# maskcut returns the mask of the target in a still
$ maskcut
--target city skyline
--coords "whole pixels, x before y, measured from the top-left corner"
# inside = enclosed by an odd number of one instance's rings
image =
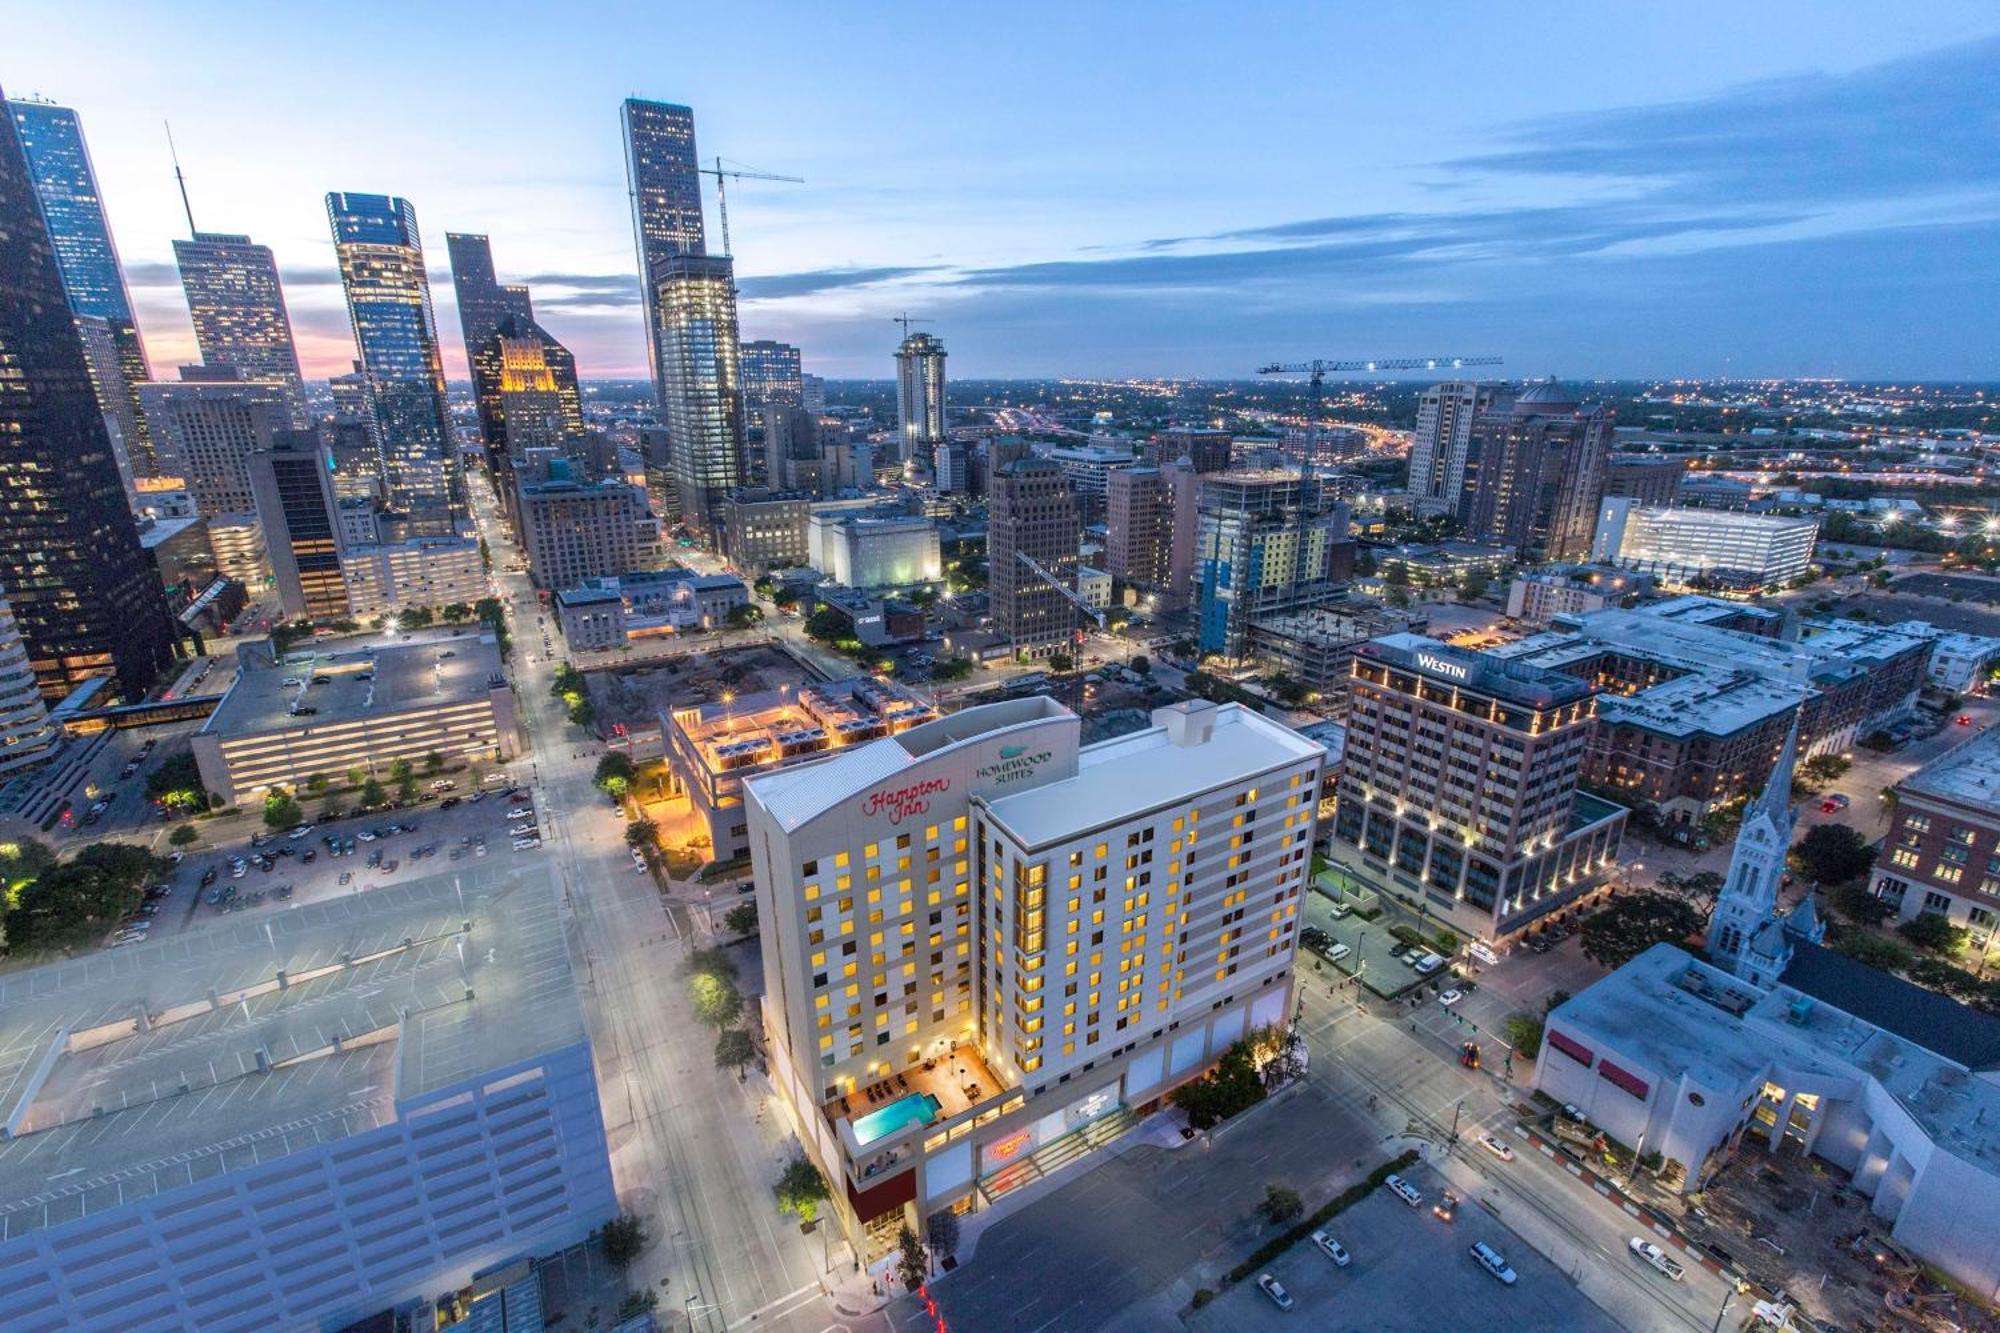
[[[1503,350],[1514,373],[1980,378],[1996,372],[1985,287],[2000,204],[1978,108],[1999,37],[1977,6],[1933,8],[1920,32],[1898,17],[1774,7],[1704,18],[1566,12],[1560,23],[1468,14],[1442,43],[1414,15],[1249,13],[1134,31],[1115,14],[1075,15],[982,37],[920,35],[913,62],[965,71],[921,118],[884,87],[840,74],[893,20],[772,26],[763,79],[659,59],[661,37],[586,8],[567,43],[534,53],[540,115],[517,135],[477,135],[462,70],[525,60],[503,31],[481,38],[439,13],[369,76],[384,88],[410,78],[408,98],[327,97],[295,21],[195,30],[135,8],[104,33],[27,32],[13,44],[10,83],[79,111],[151,359],[164,366],[196,359],[170,245],[187,231],[159,121],[173,121],[199,227],[254,236],[276,252],[307,376],[337,374],[353,356],[318,199],[357,178],[410,199],[433,230],[491,233],[586,377],[644,377],[646,350],[616,114],[627,94],[694,106],[704,151],[807,177],[805,186],[746,183],[732,218],[745,336],[797,343],[815,374],[886,379],[895,344],[887,318],[905,306],[936,319],[964,379],[1065,373],[1242,376],[1278,353],[1387,355],[1444,344]],[[1029,105],[977,60],[1065,86],[1060,106]],[[455,309],[439,313],[448,376],[465,378]],[[428,60],[445,28],[478,47],[449,70]],[[1420,60],[1455,90],[1451,97],[1402,96]],[[686,49],[727,46],[726,19],[701,17]],[[1519,79],[1525,55],[1563,67],[1563,80]],[[225,87],[179,75],[215,60],[234,71]],[[1644,78],[1600,55],[1642,52]],[[1172,127],[1190,104],[1199,125]]]

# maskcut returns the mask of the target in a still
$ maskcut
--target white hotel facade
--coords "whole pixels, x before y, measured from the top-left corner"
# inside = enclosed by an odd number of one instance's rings
[[[897,1229],[945,1209],[972,1210],[1113,1137],[1252,1030],[1284,1023],[1289,1013],[1300,896],[1309,870],[1323,748],[1240,706],[1193,702],[1155,711],[1149,730],[1080,748],[1078,717],[1044,697],[979,706],[806,765],[747,780],[745,789],[767,983],[763,1015],[775,1082],[813,1160],[826,1172],[841,1226],[870,1262],[892,1248]]]

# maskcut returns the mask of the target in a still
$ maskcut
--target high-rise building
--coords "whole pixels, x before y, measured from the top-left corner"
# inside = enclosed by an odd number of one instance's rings
[[[946,352],[942,341],[930,333],[919,332],[906,335],[896,351],[899,440],[903,460],[926,472],[931,470],[933,450],[946,438]]]
[[[50,724],[46,705],[39,688],[26,645],[7,600],[0,598],[0,777],[9,776],[48,757],[61,736]]]
[[[153,565],[142,549],[83,353],[58,262],[13,116],[0,129],[0,362],[7,386],[0,398],[0,525],[0,587],[6,590],[44,698],[60,698],[88,678],[115,674],[124,693],[135,696],[150,688],[173,658],[176,631]]]
[[[497,279],[488,236],[447,232],[446,239],[465,352],[490,467],[498,451],[504,448],[492,412],[499,399],[501,367],[487,353],[491,340],[509,323],[518,331],[534,327],[532,303],[526,286],[502,286]]]
[[[721,500],[746,480],[746,426],[738,360],[737,313],[732,261],[727,258],[689,254],[664,256],[656,265],[657,283],[650,291],[651,313],[658,343],[663,406],[683,519],[713,536]]]
[[[348,618],[350,603],[341,567],[335,494],[318,435],[311,431],[278,431],[266,447],[249,456],[249,477],[257,516],[266,538],[266,553],[284,614],[323,624]]]
[[[1164,473],[1156,466],[1125,467],[1112,472],[1107,477],[1107,530],[1106,553],[1109,574],[1122,583],[1154,593],[1165,592],[1170,578],[1172,543],[1171,496]]]
[[[197,512],[205,516],[245,512],[252,508],[248,458],[277,430],[290,428],[297,397],[290,384],[275,380],[248,382],[236,378],[233,368],[183,367],[181,382],[160,381],[142,386],[140,393],[163,474],[181,477],[195,500]]]
[[[1492,411],[1498,393],[1497,386],[1466,381],[1452,381],[1431,386],[1420,397],[1410,456],[1407,492],[1412,510],[1423,515],[1456,513],[1463,484],[1473,422],[1480,414]]]
[[[1199,643],[1202,651],[1240,658],[1245,655],[1249,627],[1259,616],[1301,610],[1333,599],[1351,570],[1353,545],[1348,535],[1345,507],[1324,504],[1320,482],[1288,469],[1222,473],[1201,477],[1197,514],[1195,591],[1199,616]]]
[[[826,388],[825,381],[822,377],[803,372],[800,377],[802,406],[815,417],[824,415],[826,411]]]
[[[101,412],[137,432],[124,443],[135,460],[151,456],[146,420],[137,405],[137,386],[151,379],[147,358],[78,115],[73,109],[39,101],[17,101],[7,103],[60,273],[62,287],[73,316],[104,320],[115,348],[119,375],[116,383],[94,376],[93,385]]]
[[[663,412],[668,408],[664,329],[658,294],[666,260],[679,255],[705,255],[703,213],[692,109],[683,105],[633,98],[622,103],[621,118],[642,294],[645,307],[648,360],[658,403]]]
[[[1593,724],[1595,688],[1585,680],[1460,649],[1416,634],[1398,632],[1354,649],[1333,851],[1365,882],[1429,912],[1462,932],[1489,941],[1516,937],[1529,924],[1601,888],[1616,864],[1628,810],[1576,790]]]
[[[1664,508],[1674,505],[1687,469],[1687,459],[1683,457],[1660,458],[1612,455],[1607,464],[1603,494],[1605,498],[1629,498],[1641,506]]]
[[[108,321],[98,317],[77,315],[75,321],[94,395],[100,406],[119,472],[129,494],[134,491],[136,478],[152,478],[161,474],[138,395],[125,392],[125,373],[119,359],[118,344]]]
[[[472,354],[475,390],[488,469],[510,521],[519,519],[514,509],[520,471],[531,457],[565,457],[577,461],[586,444],[574,355],[530,318],[508,313]]]
[[[1190,459],[1195,473],[1204,474],[1226,470],[1230,465],[1233,442],[1232,434],[1227,430],[1187,427],[1174,427],[1158,433],[1156,458],[1162,465],[1183,457]]]
[[[966,442],[948,440],[936,446],[933,459],[934,487],[942,495],[968,495],[971,491],[971,449]]]
[[[1193,601],[1199,548],[1199,500],[1202,477],[1189,458],[1184,456],[1162,466],[1163,483],[1166,488],[1169,524],[1166,600],[1168,608],[1176,609],[1190,605]]]
[[[767,989],[762,1010],[774,1086],[801,1128],[806,1149],[832,1182],[829,1224],[837,1224],[867,1263],[893,1251],[898,1230],[974,1197],[995,1198],[1034,1179],[1041,1150],[1069,1158],[1114,1140],[1177,1084],[1198,1076],[1239,1042],[1286,1022],[1325,749],[1249,709],[1197,700],[1154,711],[1144,731],[1082,747],[1077,717],[1046,696],[972,707],[904,730],[853,704],[811,702],[820,726],[856,737],[820,761],[749,777],[742,785]]]
[[[802,408],[781,403],[768,406],[761,411],[766,479],[771,488],[821,490],[819,427],[817,419]]]
[[[1612,436],[1613,414],[1601,404],[1580,404],[1574,394],[1551,378],[1531,386],[1514,401],[1478,415],[1472,424],[1458,511],[1469,540],[1511,547],[1531,562],[1587,559],[1596,523]]]
[[[532,576],[539,587],[557,590],[574,588],[591,579],[610,578],[655,567],[660,553],[660,528],[648,505],[645,489],[620,482],[587,483],[569,480],[567,465],[560,465],[551,481],[519,485],[518,509],[520,526]]]
[[[445,382],[430,291],[415,211],[406,199],[335,191],[327,195],[327,207],[360,362],[368,386],[377,439],[392,500],[406,510],[425,512],[447,511],[463,505],[455,444],[445,400]]]
[[[989,604],[995,633],[1005,636],[1018,654],[1045,655],[1068,648],[1082,616],[1063,589],[1074,593],[1080,556],[1081,531],[1074,488],[1055,463],[1029,458],[1008,462],[992,477],[988,529]]]
[[[173,245],[199,349],[206,366],[235,368],[245,380],[281,381],[289,387],[295,399],[292,424],[303,428],[305,420],[301,372],[281,283],[272,251],[244,235],[196,232],[191,240],[175,239]]]
[[[773,406],[803,408],[803,376],[800,367],[800,349],[790,344],[768,340],[754,340],[741,346],[741,375],[743,396],[747,408],[754,412]]]

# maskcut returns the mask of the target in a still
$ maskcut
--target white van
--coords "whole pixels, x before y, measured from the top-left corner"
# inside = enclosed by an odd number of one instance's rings
[[[1477,1242],[1470,1247],[1470,1253],[1478,1264],[1505,1285],[1514,1285],[1518,1276],[1498,1251],[1484,1242]]]
[[[1425,953],[1414,965],[1414,969],[1419,976],[1427,976],[1442,966],[1445,960],[1440,956],[1434,953]]]
[[[1500,957],[1487,945],[1480,941],[1472,941],[1468,946],[1467,951],[1471,957],[1483,964],[1490,966],[1497,965]]]
[[[1328,961],[1337,962],[1351,954],[1352,950],[1350,946],[1342,943],[1336,943],[1326,951],[1325,956]]]
[[[1384,1181],[1387,1188],[1409,1206],[1415,1208],[1422,1204],[1422,1196],[1417,1189],[1398,1175],[1391,1174]]]

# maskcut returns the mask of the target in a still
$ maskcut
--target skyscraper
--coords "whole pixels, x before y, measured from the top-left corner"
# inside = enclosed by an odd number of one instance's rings
[[[543,458],[567,457],[580,463],[586,443],[575,359],[567,349],[532,320],[508,314],[473,354],[474,382],[488,468],[510,521],[516,521],[517,473],[532,451],[542,451]]]
[[[1081,531],[1074,488],[1056,464],[1042,459],[1028,458],[1010,462],[997,469],[992,477],[988,531],[989,600],[994,632],[1007,636],[1016,652],[1041,655],[1067,648],[1082,615],[1069,598],[1019,557],[1025,555],[1062,586],[1074,591],[1080,555]]]
[[[248,459],[253,452],[267,443],[273,431],[290,428],[296,399],[291,386],[279,380],[249,381],[238,379],[233,368],[182,367],[182,381],[147,384],[140,392],[164,475],[182,477],[195,501],[197,511],[206,516],[248,512],[253,508]]]
[[[75,316],[104,319],[116,350],[121,383],[92,381],[101,411],[124,424],[136,426],[136,435],[125,442],[128,451],[143,457],[152,453],[143,416],[137,407],[136,386],[151,378],[131,301],[76,111],[46,102],[19,101],[8,104],[56,259],[68,307]],[[113,400],[120,394],[127,400],[121,405]]]
[[[1164,592],[1169,582],[1172,541],[1171,491],[1160,468],[1143,466],[1117,469],[1107,475],[1107,569],[1116,580],[1152,592]]]
[[[1201,478],[1197,514],[1195,595],[1198,601],[1199,642],[1203,651],[1243,657],[1250,626],[1258,617],[1310,607],[1332,599],[1352,567],[1353,542],[1348,537],[1345,507],[1324,505],[1321,482],[1287,469],[1252,472],[1221,472]]]
[[[800,349],[790,344],[769,340],[756,340],[742,344],[741,352],[741,375],[746,408],[754,413],[771,406],[804,407]]]
[[[1612,436],[1613,414],[1601,404],[1580,404],[1574,394],[1551,378],[1530,387],[1512,403],[1481,414],[1473,422],[1458,512],[1470,539],[1512,547],[1529,560],[1573,560],[1587,557],[1597,519]]]
[[[328,213],[362,370],[365,375],[392,501],[413,511],[447,511],[462,504],[434,315],[415,211],[408,201],[393,197],[337,192],[327,194]]]
[[[665,257],[656,267],[657,281],[651,292],[651,313],[659,346],[663,407],[683,519],[713,534],[722,498],[746,480],[746,432],[740,376],[737,316],[732,260],[682,253]]]
[[[663,262],[677,255],[705,253],[702,206],[692,109],[686,106],[633,98],[622,103],[621,116],[643,298],[647,308],[647,349],[658,403],[665,409],[666,377],[663,371],[663,340],[657,296]]]
[[[1448,514],[1456,512],[1463,483],[1473,423],[1480,414],[1492,410],[1497,394],[1495,386],[1455,380],[1429,387],[1420,398],[1410,458],[1407,491],[1412,509],[1421,515]]]
[[[526,286],[503,286],[498,282],[488,236],[476,234],[447,233],[446,239],[466,358],[480,412],[481,428],[490,466],[504,443],[496,434],[497,422],[489,418],[489,407],[499,401],[498,367],[490,356],[481,362],[491,340],[510,319],[518,326],[533,325],[532,301]]]
[[[340,563],[335,497],[318,436],[312,431],[278,431],[268,447],[250,456],[248,472],[256,512],[266,537],[268,557],[284,614],[324,623],[347,617],[350,605]]]
[[[142,550],[116,467],[104,417],[93,391],[62,275],[13,117],[0,130],[0,359],[8,388],[0,397],[0,585],[10,598],[43,697],[59,698],[89,677],[115,673],[124,692],[136,695],[150,687],[173,658],[175,631],[155,570]]]
[[[282,381],[295,395],[294,425],[304,425],[302,378],[288,313],[272,251],[243,235],[196,232],[192,240],[174,240],[174,249],[197,341],[205,365],[235,367],[245,379]]]
[[[919,332],[907,335],[897,349],[897,397],[900,447],[904,461],[930,471],[936,446],[945,439],[945,347],[933,334]]]

